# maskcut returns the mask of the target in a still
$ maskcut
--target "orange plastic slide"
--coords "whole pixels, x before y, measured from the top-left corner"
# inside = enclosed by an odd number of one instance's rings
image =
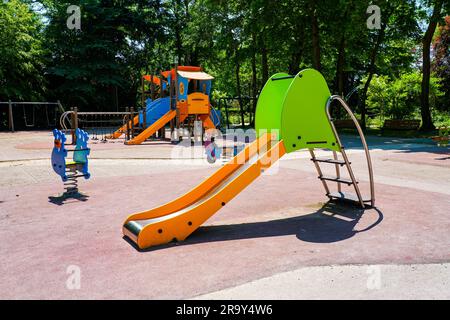
[[[117,130],[111,135],[106,137],[108,139],[117,139],[119,138],[126,132],[127,128],[127,124],[125,123],[124,125]],[[138,125],[139,121],[139,115],[138,115],[134,117],[133,121],[133,125],[136,126]],[[131,129],[131,120],[129,125],[130,127]]]
[[[260,175],[263,170],[268,168],[286,153],[283,141],[272,140],[271,134],[265,134],[248,146],[240,153],[203,182],[189,192],[173,201],[154,209],[129,216],[123,224],[123,234],[136,243],[138,247],[142,249],[152,246],[168,243],[175,240],[180,241],[184,240],[210,217],[225,205]]]
[[[175,118],[176,114],[176,110],[171,110],[168,112],[150,126],[143,131],[137,136],[129,141],[125,142],[125,144],[129,145],[133,145],[140,144],[146,140],[148,138],[154,134],[160,129],[164,127],[168,122]]]

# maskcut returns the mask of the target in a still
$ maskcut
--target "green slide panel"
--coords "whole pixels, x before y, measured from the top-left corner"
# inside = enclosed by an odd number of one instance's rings
[[[313,69],[305,69],[298,74],[291,83],[289,88],[286,93],[282,109],[281,120],[281,133],[287,152],[292,152],[301,149],[325,148],[336,151],[341,151],[326,113],[326,104],[331,95],[326,82],[322,75],[317,71]]]
[[[258,137],[262,135],[265,131],[269,133],[274,130],[278,130],[281,136],[281,120],[283,104],[288,89],[295,77],[291,76],[286,73],[277,73],[270,78],[265,85],[260,93],[257,105],[255,119],[255,127]]]

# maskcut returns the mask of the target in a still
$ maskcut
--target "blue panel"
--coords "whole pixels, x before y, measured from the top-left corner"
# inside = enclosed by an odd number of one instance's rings
[[[187,101],[188,89],[189,84],[189,80],[179,75],[178,76],[178,101],[183,100]]]
[[[211,112],[210,117],[216,128],[221,126],[222,118],[221,112],[217,109],[211,107]]]
[[[169,112],[170,108],[170,97],[166,97],[164,98],[160,98],[153,101],[147,104],[146,111],[146,123],[147,127],[151,125],[159,119],[168,112]],[[143,114],[144,113],[140,112],[139,117],[139,124],[142,125],[143,123]]]
[[[199,81],[199,91],[209,96],[211,92],[211,87],[212,81],[210,80],[203,80]]]
[[[51,156],[51,161],[53,170],[60,176],[63,182],[67,181],[65,159],[67,155],[67,151],[65,148],[66,137],[64,133],[59,130],[55,129],[53,130],[54,140],[54,147]]]
[[[74,162],[78,163],[83,164],[83,167],[81,171],[84,175],[85,179],[89,179],[90,178],[90,174],[88,170],[88,155],[90,154],[90,150],[88,147],[88,143],[89,137],[88,133],[78,128],[77,130],[76,128],[76,137],[77,135],[75,151],[73,157]]]

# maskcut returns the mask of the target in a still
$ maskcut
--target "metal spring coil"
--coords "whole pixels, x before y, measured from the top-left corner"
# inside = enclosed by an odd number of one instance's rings
[[[64,185],[66,192],[66,193],[70,194],[73,193],[77,193],[78,191],[78,178],[76,169],[75,171],[70,170],[69,172],[73,173],[67,175],[67,179],[64,183]]]

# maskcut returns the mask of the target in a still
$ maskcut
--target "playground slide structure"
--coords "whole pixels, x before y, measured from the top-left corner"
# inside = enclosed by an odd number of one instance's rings
[[[325,80],[317,70],[307,69],[294,76],[283,73],[276,74],[270,78],[264,87],[258,100],[255,118],[255,124],[258,138],[224,166],[192,190],[173,201],[154,209],[129,216],[123,224],[123,233],[141,249],[174,241],[181,241],[185,239],[210,217],[225,205],[258,177],[262,171],[270,167],[286,153],[302,149],[308,149],[321,181],[329,198],[350,201],[364,207],[368,204],[375,206],[373,175],[369,151],[360,127],[351,111],[342,98],[331,95]],[[330,116],[330,105],[333,100],[339,101],[355,123],[361,138],[366,155],[370,185],[370,199],[363,198],[349,161]],[[336,178],[324,175],[320,167],[321,163],[336,166]],[[316,148],[327,149],[333,152],[333,158],[317,158],[314,152]],[[342,185],[353,186],[356,194],[347,193],[342,190]],[[342,178],[340,169],[345,166],[351,179]],[[332,192],[328,185],[331,181],[337,184],[337,192]],[[341,153],[341,159],[336,155]]]
[[[169,121],[171,125],[172,130],[180,128],[188,117],[190,117],[187,126],[192,127],[193,120],[201,123],[204,129],[212,129],[217,127],[220,123],[220,112],[212,107],[210,102],[211,86],[213,77],[204,72],[201,67],[185,66],[178,66],[171,70],[160,73],[166,80],[160,79],[155,76],[144,76],[143,79],[148,80],[152,82],[151,86],[152,98],[155,98],[156,92],[153,85],[159,85],[159,98],[146,105],[145,111],[140,111],[137,116],[117,130],[107,138],[117,139],[128,130],[132,127],[132,137],[126,144],[133,145],[140,144],[153,135],[160,129],[164,128]],[[142,89],[143,94],[142,101],[144,105],[145,91],[144,80]],[[143,130],[135,135],[134,129]],[[164,96],[169,88],[169,96]]]
[[[151,126],[163,116],[167,114],[170,110],[170,100],[169,96],[164,98],[160,98],[153,101],[149,100],[147,103],[145,110],[146,114],[145,121],[147,125]],[[117,139],[121,136],[126,133],[127,127],[131,128],[131,122],[127,125],[126,123],[112,134],[109,138],[113,139]],[[134,127],[143,126],[144,118],[143,111],[140,111],[132,120]],[[163,124],[163,126],[167,124],[167,122]]]
[[[175,110],[170,110],[165,114],[157,120],[154,122],[137,136],[130,140],[125,143],[125,144],[130,145],[140,144],[153,135],[159,130],[176,117],[176,113],[177,114]]]

